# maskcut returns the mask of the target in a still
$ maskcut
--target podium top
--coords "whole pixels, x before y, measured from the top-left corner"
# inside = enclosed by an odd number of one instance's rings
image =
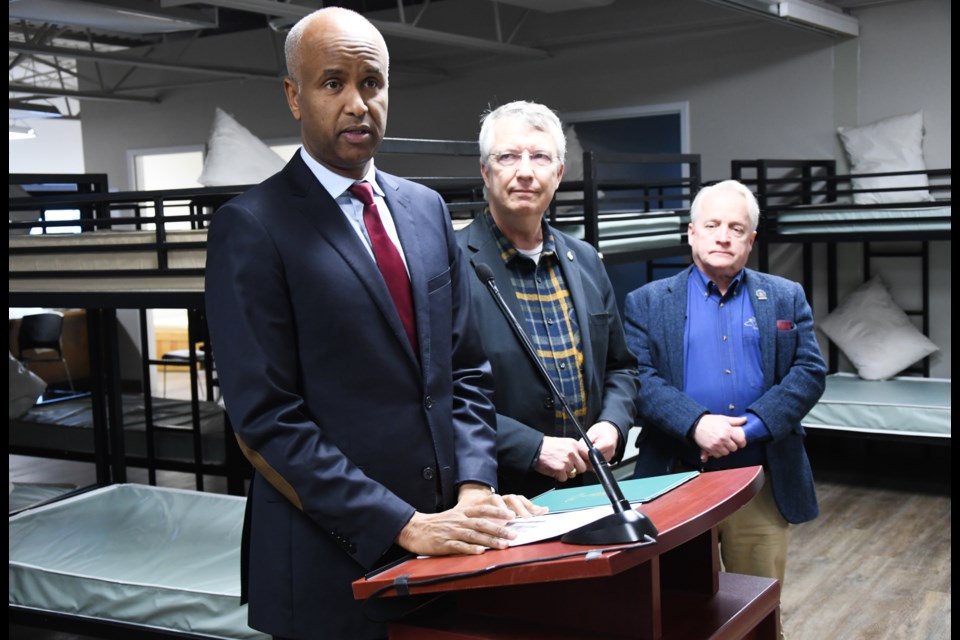
[[[553,541],[489,551],[480,555],[448,556],[410,560],[368,579],[362,578],[353,583],[354,598],[365,599],[400,576],[407,576],[410,593],[417,594],[561,580],[571,580],[612,576],[648,561],[692,539],[710,529],[744,505],[759,492],[763,484],[763,469],[759,466],[742,468],[703,473],[666,494],[637,508],[653,521],[659,533],[657,544],[607,552],[585,563],[584,555],[595,548]],[[431,585],[417,586],[416,582],[475,572],[483,573]],[[569,558],[549,559],[578,551],[582,553]],[[390,590],[380,597],[394,597],[396,591]],[[493,566],[528,563],[489,570]],[[620,548],[614,545],[595,549]]]

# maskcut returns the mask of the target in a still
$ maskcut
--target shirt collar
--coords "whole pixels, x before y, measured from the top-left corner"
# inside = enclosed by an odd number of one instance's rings
[[[696,284],[697,288],[703,293],[705,297],[715,293],[719,296],[719,291],[716,284],[698,267],[695,266],[690,277]],[[735,296],[743,285],[746,277],[746,271],[742,268],[732,281],[727,291],[726,297],[731,297]]]
[[[376,171],[373,160],[371,161],[367,172],[361,179],[357,180],[340,175],[332,171],[314,159],[302,146],[299,153],[307,166],[328,193],[335,199],[343,196],[350,187],[357,182],[366,181],[371,184],[375,194],[383,198],[385,194],[376,181]]]
[[[481,215],[481,219],[490,228],[499,248],[501,257],[505,264],[509,265],[515,261],[532,262],[529,258],[520,253],[494,222],[488,206]],[[542,262],[548,256],[553,257],[556,253],[555,241],[550,227],[542,220],[543,238],[543,246],[540,258]]]

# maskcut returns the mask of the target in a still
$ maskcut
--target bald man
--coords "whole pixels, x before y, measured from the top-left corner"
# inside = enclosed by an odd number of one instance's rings
[[[214,216],[208,242],[206,298],[210,331],[225,404],[241,447],[255,468],[245,522],[245,580],[250,626],[280,638],[385,638],[386,625],[366,618],[351,591],[352,580],[405,554],[475,554],[506,547],[512,535],[505,523],[535,509],[524,497],[496,495],[497,470],[491,371],[477,334],[465,282],[468,277],[451,228],[449,212],[437,192],[376,170],[373,159],[386,131],[389,57],[382,35],[363,16],[343,8],[325,8],[307,16],[291,29],[286,42],[288,74],[283,86],[291,113],[301,124],[302,148],[282,171],[223,206]]]

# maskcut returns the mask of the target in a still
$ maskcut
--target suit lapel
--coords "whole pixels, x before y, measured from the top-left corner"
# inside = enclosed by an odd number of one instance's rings
[[[688,281],[692,267],[682,271],[671,279],[665,308],[666,314],[661,320],[665,325],[666,347],[668,351],[672,380],[677,388],[684,389],[684,358],[685,352],[684,341],[687,313],[687,295]]]
[[[765,386],[768,388],[773,385],[775,370],[776,338],[776,306],[774,298],[776,293],[760,273],[747,270],[747,278],[748,290],[760,332],[761,346],[761,359]]]
[[[377,308],[391,327],[398,340],[404,345],[412,361],[416,364],[416,360],[388,290],[379,269],[334,199],[315,178],[297,153],[285,169],[294,186],[293,195],[301,203],[298,212],[305,217],[335,252],[339,254],[355,273]],[[422,337],[419,309],[424,305],[419,303],[414,287],[414,303],[417,310],[418,331]],[[407,253],[408,264],[418,264],[419,252],[415,257]],[[388,200],[388,206],[396,217],[394,200]],[[407,244],[403,250],[407,252]]]
[[[529,335],[531,327],[528,327],[516,296],[512,293],[511,278],[500,254],[499,247],[492,237],[482,226],[483,221],[476,221],[467,226],[468,240],[468,247],[472,253],[470,257],[471,270],[475,270],[476,266],[481,263],[486,264],[494,275],[495,281],[508,308]],[[486,288],[486,284],[482,283],[481,287]]]
[[[584,290],[582,278],[583,273],[574,252],[567,247],[563,238],[548,226],[549,231],[553,236],[561,272],[566,286],[570,295],[571,303],[574,307],[581,338],[581,346],[585,363],[593,362],[592,345],[590,338],[590,322],[588,306],[584,299]],[[591,388],[591,380],[595,367],[586,366],[581,369],[585,372],[584,379],[585,388]]]

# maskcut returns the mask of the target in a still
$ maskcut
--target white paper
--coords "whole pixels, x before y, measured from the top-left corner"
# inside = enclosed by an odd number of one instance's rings
[[[508,529],[518,534],[517,538],[509,542],[509,546],[518,546],[551,539],[558,537],[581,526],[588,524],[613,513],[612,506],[607,505],[586,509],[545,514],[528,518],[517,518],[507,524]]]

